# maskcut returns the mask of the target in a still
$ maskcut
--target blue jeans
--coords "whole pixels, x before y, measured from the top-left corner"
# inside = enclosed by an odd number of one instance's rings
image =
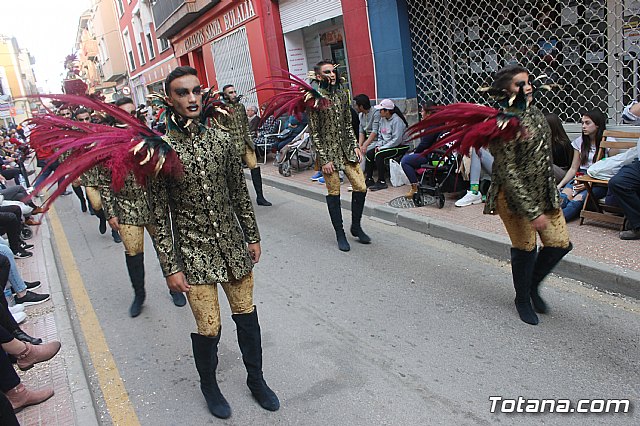
[[[421,165],[427,163],[427,159],[420,154],[407,154],[402,158],[400,163],[404,172],[411,183],[417,183],[418,179],[416,171]]]
[[[640,160],[635,160],[632,164],[624,166],[609,182],[609,187],[615,196],[618,203],[622,208],[629,223],[632,229],[640,228]]]
[[[583,209],[584,203],[588,193],[585,189],[579,193],[575,195],[573,200],[569,200],[566,194],[562,193],[560,194],[561,206],[566,222],[579,217],[581,209]],[[607,187],[595,186],[592,189],[593,196],[598,200],[606,196]],[[574,182],[572,179],[564,188],[572,189]],[[580,200],[574,199],[580,195]]]
[[[0,255],[4,255],[8,258],[10,265],[9,275],[8,280],[16,293],[20,293],[26,290],[27,287],[22,278],[15,262],[13,252],[6,243],[5,240],[0,239]]]

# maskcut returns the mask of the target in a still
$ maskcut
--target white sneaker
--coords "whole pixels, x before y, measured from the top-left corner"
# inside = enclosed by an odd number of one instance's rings
[[[18,305],[10,306],[9,305],[9,309],[11,313],[12,314],[18,313],[20,312],[24,312],[25,307],[21,304],[16,304]]]
[[[26,313],[22,312],[18,312],[16,313],[12,313],[12,315],[14,319],[17,323],[22,323],[27,317]]]
[[[458,207],[462,207],[481,203],[482,201],[482,195],[479,193],[474,195],[472,191],[467,191],[466,195],[457,201],[455,202],[455,206]]]

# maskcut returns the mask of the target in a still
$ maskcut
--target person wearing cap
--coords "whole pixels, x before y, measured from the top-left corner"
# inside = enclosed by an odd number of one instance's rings
[[[317,63],[314,68],[315,78],[319,83],[318,92],[330,101],[330,106],[325,109],[308,109],[310,133],[316,148],[327,190],[326,201],[340,251],[347,251],[351,250],[343,228],[340,195],[340,170],[344,171],[352,185],[352,217],[351,234],[362,243],[367,244],[371,242],[371,238],[362,230],[361,221],[366,195],[366,187],[362,170],[360,166],[362,155],[357,143],[352,124],[349,93],[341,84],[336,65],[330,61],[324,60]]]
[[[401,113],[392,100],[388,99],[383,99],[380,104],[373,107],[380,111],[381,118],[379,125],[377,146],[373,149],[368,150],[366,154],[366,183],[370,190],[375,191],[387,188],[385,165],[386,160],[402,155],[408,151],[409,146],[404,136],[404,133],[407,127],[407,123]],[[373,181],[373,175],[374,165],[378,172],[378,180],[374,185]]]

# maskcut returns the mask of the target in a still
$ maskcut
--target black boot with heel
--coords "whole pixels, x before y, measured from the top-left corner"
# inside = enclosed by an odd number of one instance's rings
[[[340,197],[339,195],[327,195],[326,200],[332,224],[335,231],[336,237],[338,244],[339,250],[344,251],[350,251],[350,246],[347,240],[343,227],[343,223],[341,210]]]
[[[145,276],[144,263],[144,253],[140,253],[136,255],[130,256],[125,254],[127,267],[134,292],[134,299],[130,307],[129,313],[132,318],[139,316],[141,312],[146,296],[144,285]]]

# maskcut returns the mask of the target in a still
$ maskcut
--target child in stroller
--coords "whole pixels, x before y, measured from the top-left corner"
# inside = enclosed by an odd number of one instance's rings
[[[278,164],[278,169],[280,174],[286,177],[290,177],[292,168],[296,168],[299,171],[312,167],[315,161],[315,152],[309,133],[305,131],[303,131],[291,142],[282,148],[279,152],[276,160]]]

